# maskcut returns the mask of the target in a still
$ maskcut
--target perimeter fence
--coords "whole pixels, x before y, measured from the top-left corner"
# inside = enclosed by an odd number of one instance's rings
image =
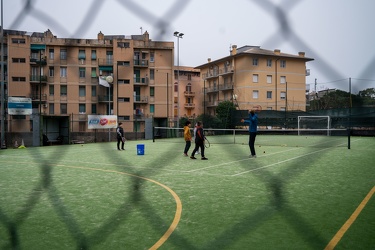
[[[53,181],[54,177],[52,163],[58,162],[66,152],[62,149],[47,157],[43,153],[42,146],[39,154],[35,154],[35,160],[40,163],[40,179],[25,202],[30,206],[21,207],[14,213],[22,215],[21,219],[4,211],[0,203],[0,224],[5,230],[9,240],[0,247],[4,249],[18,249],[22,246],[27,246],[27,242],[22,242],[21,234],[23,225],[37,205],[42,194],[46,194],[46,199],[50,199],[57,214],[68,229],[78,223],[71,217],[68,222],[62,213],[67,207],[62,199],[58,200],[58,190]],[[268,47],[271,43],[273,47],[287,43],[298,52],[305,47],[308,55],[320,62],[315,66],[328,79],[342,79],[347,77],[335,69],[333,62],[323,59],[324,55],[307,45],[295,30],[290,17],[295,7],[303,1],[287,0],[274,2],[267,0],[248,0],[249,13],[259,10],[253,7],[260,7],[273,21],[279,25],[269,37],[265,39],[262,45]],[[70,37],[79,37],[83,32],[94,24],[94,20],[99,14],[100,6],[113,3],[113,1],[94,0],[87,6],[87,10],[81,23],[77,23],[76,27],[66,27],[63,20],[56,20],[53,15],[45,10],[35,7],[38,1],[27,0],[19,11],[16,20],[6,28],[16,30],[19,26],[23,22],[29,17],[36,19],[54,31],[61,31],[74,30]],[[173,23],[182,15],[186,15],[185,9],[193,1],[174,1],[163,16],[158,17],[158,13],[154,13],[142,7],[136,1],[128,0],[116,0],[122,7],[125,14],[129,12],[141,18],[144,22],[157,29],[156,40],[170,40],[170,35],[174,30]],[[349,110],[335,111],[331,114],[319,112],[312,112],[308,115],[330,115],[332,119],[332,127],[372,127],[374,123],[374,108],[353,110],[348,115]],[[293,112],[283,112],[263,111],[260,115],[260,126],[278,128],[296,128],[296,118],[301,114]],[[319,232],[313,232],[312,226],[295,210],[286,204],[284,200],[278,199],[277,206],[280,211],[285,207],[289,207],[288,212],[291,218],[295,218],[296,222],[290,224],[298,225],[301,234],[308,238],[313,234],[319,235]],[[264,179],[265,185],[270,186],[269,200],[273,201],[277,197],[282,197],[287,185],[280,181],[273,183],[268,183]],[[89,242],[82,242],[82,239],[89,238],[81,228],[76,230],[70,230],[72,239],[76,241],[77,249],[89,249]],[[372,58],[362,70],[360,75],[369,79],[373,78],[375,73],[373,66],[375,62],[375,53]],[[142,197],[143,190],[142,179],[139,179],[135,185],[127,190],[122,190],[136,197]],[[172,236],[184,242],[191,247],[196,244],[176,230]],[[151,168],[140,168],[137,173],[138,176],[153,176],[156,170]],[[233,117],[235,122],[239,121],[239,118],[247,116],[247,111],[237,111]],[[161,159],[181,156],[167,153],[159,155]],[[238,233],[243,232],[243,237],[247,237],[249,231],[245,230],[240,226]],[[315,159],[327,157],[326,153],[322,151]],[[110,163],[113,154],[108,152],[108,162]],[[228,242],[226,248],[231,248],[230,243],[235,244],[235,238],[232,242]],[[257,216],[249,212],[248,217],[252,218]],[[162,221],[158,224],[169,224],[169,221]],[[267,176],[273,176],[273,172],[266,172]],[[208,245],[197,249],[209,249]],[[122,219],[126,222],[127,218],[125,213]],[[304,171],[299,171],[294,175],[300,175]],[[236,228],[230,228],[230,233],[236,230]],[[126,159],[123,163],[125,167],[128,163]],[[103,229],[108,229],[107,225],[103,225]],[[291,163],[291,167],[299,168]],[[241,235],[236,234],[237,238],[241,238]],[[274,180],[280,179],[275,175]],[[51,193],[57,195],[52,198]],[[310,242],[313,249],[314,243]],[[230,7],[233,3],[228,2]],[[266,208],[264,214],[268,213]],[[323,238],[318,239],[324,242]],[[269,217],[265,215],[263,219]],[[226,234],[225,230],[222,235]]]

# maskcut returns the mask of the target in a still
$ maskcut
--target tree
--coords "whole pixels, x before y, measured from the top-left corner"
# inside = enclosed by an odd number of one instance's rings
[[[232,119],[231,115],[234,110],[236,110],[236,108],[232,101],[224,101],[219,103],[216,109],[217,118],[220,120],[223,127],[224,128],[234,128],[234,125],[231,123]]]

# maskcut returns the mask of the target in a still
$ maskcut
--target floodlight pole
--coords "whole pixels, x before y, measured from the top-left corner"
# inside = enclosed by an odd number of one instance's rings
[[[179,60],[179,40],[182,39],[182,38],[184,34],[177,31],[176,32],[175,30],[174,35],[177,39],[177,62],[178,66],[177,71],[177,86],[178,84],[177,91],[177,110],[177,128],[179,128],[180,109],[180,103],[179,105],[180,99],[180,93],[179,78],[180,72],[179,74],[180,69]]]

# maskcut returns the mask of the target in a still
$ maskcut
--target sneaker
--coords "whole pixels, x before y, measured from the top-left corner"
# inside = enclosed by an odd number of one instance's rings
[[[195,155],[200,154],[200,152],[196,152]]]
[[[123,147],[122,150],[125,150]]]
[[[198,159],[193,156],[190,156],[191,159]]]
[[[249,158],[256,158],[256,155],[250,155]]]
[[[201,160],[208,160],[208,158],[204,157],[202,157]]]
[[[185,153],[183,155],[187,157],[189,155]]]

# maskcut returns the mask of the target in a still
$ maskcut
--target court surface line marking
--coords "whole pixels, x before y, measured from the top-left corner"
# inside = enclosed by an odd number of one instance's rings
[[[150,249],[157,249],[166,242],[166,241],[174,231],[176,228],[181,218],[182,210],[182,203],[179,197],[172,189],[165,185],[161,183],[151,179],[144,177],[124,172],[117,171],[115,170],[111,170],[92,168],[86,167],[59,165],[61,164],[55,166],[79,169],[98,171],[105,172],[114,173],[131,176],[149,181],[164,188],[165,189],[174,197],[176,204],[176,210],[174,218],[171,224],[167,230],[163,235]]]
[[[330,148],[335,148],[333,147],[326,147],[328,148],[323,148],[319,150],[314,151],[309,153],[294,157],[290,158],[289,159],[278,162],[261,167],[257,168],[242,172],[232,175],[230,176],[237,176],[251,172],[266,168],[270,167],[287,162],[300,158],[313,154],[326,150]],[[339,144],[342,145],[344,144]]]
[[[363,209],[374,194],[375,192],[375,185],[358,206],[351,216],[349,218],[335,235],[328,244],[325,248],[325,250],[330,250],[334,249],[343,236],[355,221]]]
[[[210,166],[202,168],[186,171],[184,171],[188,173],[195,172],[207,169],[218,167],[231,164],[234,163],[245,161],[253,158],[246,158],[244,159],[238,160],[224,163]],[[282,153],[294,150],[301,149],[299,148],[292,148],[294,149],[290,149],[273,153],[268,154],[268,156]]]

